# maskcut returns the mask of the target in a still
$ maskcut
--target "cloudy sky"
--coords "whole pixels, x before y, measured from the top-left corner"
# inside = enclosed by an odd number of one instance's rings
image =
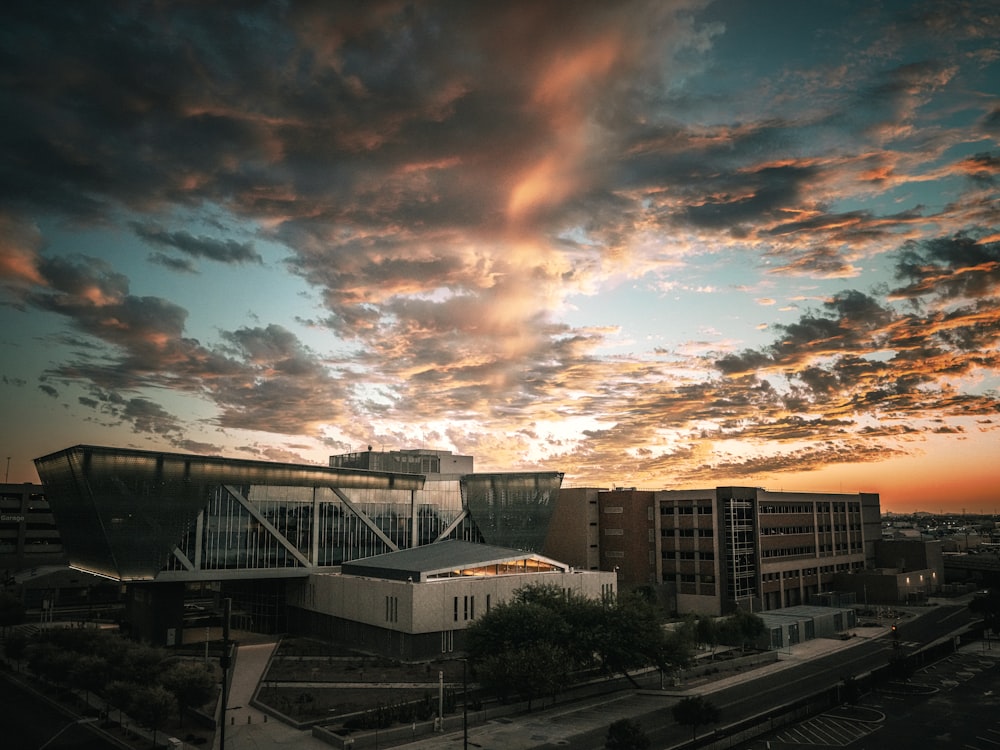
[[[563,470],[568,485],[674,488],[745,484],[785,490],[881,492],[884,510],[995,509],[1000,505],[1000,19],[995,2],[658,0],[647,2],[195,2],[49,3],[32,0],[0,9],[0,460],[9,455],[10,481],[38,481],[31,459],[81,442],[315,464],[350,450],[431,447],[475,455],[477,470]]]

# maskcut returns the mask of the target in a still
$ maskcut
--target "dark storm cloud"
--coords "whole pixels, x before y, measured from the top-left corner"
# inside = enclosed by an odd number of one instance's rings
[[[189,259],[183,258],[176,258],[160,253],[152,253],[148,257],[149,262],[159,265],[179,273],[184,273],[193,274],[197,273],[197,268],[193,262]]]
[[[260,264],[262,259],[251,243],[240,243],[233,240],[220,240],[208,237],[195,237],[184,231],[168,231],[158,226],[140,224],[134,221],[131,225],[136,235],[150,244],[173,249],[195,258],[203,258],[223,263],[255,263]]]
[[[968,299],[995,296],[1000,288],[1000,241],[984,242],[964,234],[907,243],[896,265],[896,278],[907,284],[891,292],[896,296],[914,298],[929,294],[952,298],[964,298]]]
[[[802,184],[813,176],[815,170],[798,167],[775,167],[762,169],[751,174],[733,175],[728,183],[719,186],[722,194],[706,199],[703,203],[688,206],[682,214],[685,219],[698,226],[717,229],[730,227],[748,222],[757,223],[799,203]]]

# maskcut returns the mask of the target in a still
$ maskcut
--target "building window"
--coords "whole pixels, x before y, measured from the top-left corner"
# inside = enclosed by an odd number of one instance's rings
[[[608,506],[604,508],[604,514],[623,514],[623,507],[619,506]]]
[[[386,622],[398,622],[398,597],[392,596],[385,596]]]
[[[456,596],[453,600],[453,619],[456,623],[458,620],[458,597]]]

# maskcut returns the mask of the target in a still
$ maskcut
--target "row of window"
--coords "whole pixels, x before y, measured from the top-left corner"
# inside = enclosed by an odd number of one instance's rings
[[[692,551],[685,551],[663,550],[661,556],[663,559],[674,560],[672,559],[689,560],[715,560],[714,552],[710,551],[702,551],[698,552]]]
[[[860,503],[854,502],[850,503],[838,502],[835,503],[823,502],[817,504],[817,512],[829,512],[831,511],[841,513],[847,512],[854,513],[860,513]]]
[[[821,553],[830,553],[839,552],[843,553],[850,552],[861,552],[863,544],[859,541],[852,541],[850,544],[841,542],[834,544],[821,544],[819,548]]]
[[[813,504],[779,504],[777,505],[759,505],[759,512],[762,514],[813,514]]]
[[[667,504],[660,504],[660,515],[673,515],[675,512],[680,515],[690,515],[694,514],[703,515],[712,515],[712,505],[700,505],[696,506],[690,505],[681,505],[675,506]]]
[[[767,549],[761,550],[761,558],[772,558],[787,557],[807,555],[816,555],[816,547],[813,545],[803,545],[801,546],[795,546],[772,549]]]
[[[795,526],[761,527],[760,532],[762,536],[798,534],[809,534],[813,533],[813,529],[807,525],[799,525]]]
[[[820,532],[843,532],[848,530],[860,533],[861,529],[860,523],[853,522],[849,524],[821,524],[817,527]]]
[[[685,529],[665,528],[661,528],[661,536],[665,537],[675,535],[684,538],[691,538],[695,537],[708,538],[714,538],[714,530],[711,528],[700,528],[696,529],[690,528]]]

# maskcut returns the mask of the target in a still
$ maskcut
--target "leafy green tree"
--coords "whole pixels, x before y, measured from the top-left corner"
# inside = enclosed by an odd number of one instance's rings
[[[156,746],[156,733],[165,724],[176,704],[174,696],[167,690],[159,685],[141,686],[134,694],[130,704],[129,712],[143,725],[153,731],[153,745]]]
[[[766,623],[757,615],[739,608],[719,623],[719,638],[721,642],[734,646],[738,646],[744,651],[747,644],[755,642],[766,633]]]
[[[651,745],[651,741],[642,729],[639,722],[625,718],[615,721],[609,727],[605,743],[605,750],[647,750]]]
[[[708,699],[700,695],[693,695],[682,699],[672,707],[672,713],[675,720],[680,724],[692,727],[692,742],[696,739],[698,727],[717,723],[721,715],[717,706]]]
[[[163,665],[167,655],[164,650],[143,644],[122,641],[125,648],[121,657],[118,662],[114,675],[115,679],[124,679],[147,685],[155,683],[163,669]]]
[[[161,683],[176,699],[181,725],[183,721],[184,709],[190,707],[199,707],[208,701],[212,696],[216,680],[214,675],[204,665],[195,663],[182,661],[172,664],[161,677]]]
[[[695,623],[697,643],[708,646],[711,650],[711,655],[714,659],[714,654],[720,640],[720,628],[717,619],[711,616],[699,615]]]
[[[7,657],[15,662],[15,668],[19,671],[21,661],[25,656],[31,641],[25,633],[19,631],[15,631],[8,636],[4,642],[4,652]]]
[[[466,631],[466,649],[471,659],[495,653],[499,650],[510,650],[542,642],[559,645],[570,639],[569,627],[564,618],[557,612],[539,603],[513,601],[500,604],[470,626]]]
[[[986,594],[981,594],[975,597],[970,601],[968,606],[970,611],[982,617],[985,630],[991,630],[995,632],[1000,628],[1000,589],[994,588],[989,588]]]
[[[554,645],[540,641],[522,646],[506,649],[499,653],[482,658],[476,665],[476,674],[480,684],[503,699],[514,696],[527,701],[529,712],[535,699],[556,695],[566,681],[567,675],[566,671],[567,659],[565,652]]]
[[[66,684],[71,669],[76,660],[76,656],[72,652],[68,652],[60,648],[50,641],[44,640],[30,645],[27,650],[27,662],[33,672],[53,682],[60,684]]]
[[[105,699],[119,711],[119,725],[122,721],[122,712],[130,710],[131,703],[133,696],[139,691],[139,686],[132,682],[116,680],[106,684],[102,692]]]
[[[108,682],[109,670],[107,662],[103,657],[91,654],[77,654],[69,670],[68,679],[70,684],[74,687],[85,691],[85,701],[89,706],[89,696],[91,691],[100,692]]]
[[[670,634],[664,629],[657,608],[642,596],[627,596],[604,608],[604,626],[601,633],[600,654],[603,668],[609,672],[619,672],[627,676],[629,670],[653,664],[666,672],[687,663],[690,655],[690,644],[683,632]]]
[[[471,666],[481,682],[501,695],[517,693],[528,699],[546,694],[548,680],[557,675],[555,689],[565,683],[572,671],[599,666],[606,672],[628,674],[629,670],[651,664],[669,670],[686,663],[690,653],[690,643],[683,633],[667,633],[663,628],[658,611],[652,602],[640,596],[627,596],[615,601],[598,602],[566,593],[556,586],[532,586],[517,590],[511,601],[496,607],[466,629],[466,650]],[[526,664],[526,673],[512,666],[526,653],[535,655]],[[552,654],[556,655],[553,669],[544,666]]]
[[[5,591],[0,591],[0,627],[2,627],[4,636],[6,637],[8,628],[24,623],[26,610],[21,599],[10,593]]]

